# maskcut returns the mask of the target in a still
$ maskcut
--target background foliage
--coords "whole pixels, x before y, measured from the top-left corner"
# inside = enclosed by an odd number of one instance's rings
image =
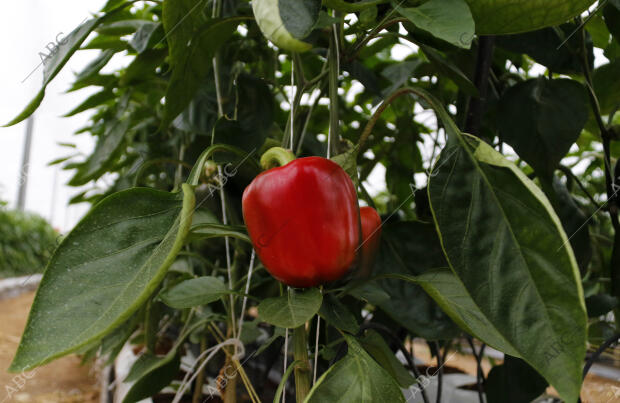
[[[620,2],[599,2],[595,13],[571,19],[590,2],[559,2],[547,24],[539,10],[498,11],[492,23],[476,1],[446,0],[383,2],[307,1],[304,8],[276,7],[287,35],[269,37],[278,45],[308,51],[297,54],[275,46],[264,38],[249,2],[240,0],[137,2],[110,0],[100,14],[77,28],[46,62],[43,89],[13,124],[36,109],[50,80],[77,49],[99,49],[99,54],[76,78],[70,92],[93,86],[99,90],[66,115],[89,112],[92,122],[76,134],[94,136],[98,144],[86,160],[73,157],[56,161],[75,173],[70,184],[86,188],[72,203],[89,202],[96,206],[60,246],[41,286],[26,335],[11,369],[29,369],[74,350],[113,358],[129,338],[145,350],[129,377],[136,381],[127,401],[156,393],[177,376],[180,357],[190,351],[194,356],[235,335],[256,355],[244,365],[248,375],[226,385],[225,401],[234,401],[237,386],[253,399],[271,400],[277,386],[264,381],[271,367],[280,369],[283,327],[297,327],[319,314],[325,322],[319,333],[318,374],[324,374],[310,393],[309,401],[339,397],[345,385],[368,385],[368,389],[350,390],[352,402],[382,392],[399,401],[399,389],[416,381],[393,357],[400,343],[419,337],[427,340],[438,361],[473,337],[505,353],[507,359],[480,382],[490,401],[504,401],[505,383],[531,385],[522,398],[534,399],[551,383],[566,401],[577,401],[586,349],[592,351],[616,332],[620,291],[620,226],[618,219],[620,100]],[[357,182],[360,201],[377,207],[385,223],[374,279],[347,278],[320,291],[286,291],[253,259],[241,215],[241,192],[259,172],[258,158],[270,146],[292,144],[298,156],[331,154]],[[79,296],[84,314],[67,325],[67,336],[35,349],[57,317],[67,316],[66,295]],[[372,198],[365,186],[370,174],[384,166],[386,189]],[[236,360],[229,347],[204,369],[211,377]],[[246,308],[259,307],[238,330],[250,262],[254,263]],[[118,71],[101,73],[111,58],[127,61]],[[289,103],[291,79],[298,89]],[[316,321],[310,321],[309,334],[314,335]],[[203,372],[193,389],[201,390]]]
[[[0,203],[0,278],[22,276],[42,272],[57,244],[58,234],[45,220],[37,215],[8,209]]]

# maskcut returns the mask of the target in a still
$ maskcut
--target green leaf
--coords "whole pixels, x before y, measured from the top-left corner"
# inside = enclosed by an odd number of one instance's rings
[[[72,186],[80,186],[86,184],[91,180],[96,179],[102,174],[108,170],[110,161],[116,156],[116,152],[120,146],[129,129],[130,123],[129,119],[126,118],[122,120],[114,120],[108,123],[107,130],[98,140],[94,151],[79,169],[69,183]]]
[[[359,176],[357,168],[357,164],[358,146],[351,146],[351,148],[344,153],[333,156],[331,160],[341,166],[351,179],[357,188],[359,181]]]
[[[169,289],[163,291],[160,295],[161,300],[167,305],[173,308],[180,309],[190,308],[196,306],[205,305],[218,300],[231,292],[221,279],[214,277],[206,276],[183,281]]]
[[[127,320],[117,328],[102,339],[101,344],[100,355],[106,357],[106,364],[112,363],[116,358],[125,344],[137,327],[143,315],[139,315],[140,311]]]
[[[306,403],[321,402],[335,402],[339,403],[350,402],[406,402],[397,382],[380,366],[370,357],[353,337],[345,334],[344,337],[348,345],[348,352],[346,356],[328,369],[316,383],[305,400]]]
[[[586,272],[593,254],[589,230],[589,226],[583,224],[589,222],[589,218],[579,206],[564,184],[556,177],[554,177],[552,187],[555,192],[555,197],[557,201],[557,206],[556,211],[569,238],[580,270],[584,273]]]
[[[432,34],[433,36],[446,41],[460,48],[469,49],[475,33],[475,26],[473,18],[468,6],[464,0],[430,0],[417,7],[413,8],[406,8],[400,7],[397,3],[393,3],[394,8],[404,17],[410,21],[417,27]]]
[[[143,21],[130,41],[130,45],[135,49],[138,54],[142,53],[149,48],[155,45],[155,41],[161,37],[163,37],[162,23],[159,22]]]
[[[615,60],[610,63],[601,66],[594,70],[592,79],[594,90],[597,96],[601,108],[601,112],[605,115],[610,113],[615,109],[620,107],[620,60]]]
[[[448,269],[434,269],[424,274],[414,277],[409,276],[400,278],[420,285],[462,329],[493,347],[506,353],[517,356],[519,353],[483,312],[467,291],[462,282]]]
[[[539,396],[544,393],[547,387],[547,382],[533,369],[526,363],[523,360],[506,355],[503,364],[492,368],[485,382],[485,390],[489,403],[514,403],[531,402]]]
[[[20,114],[4,126],[11,126],[18,123],[27,118],[38,108],[42,101],[45,94],[45,90],[47,86],[51,81],[60,71],[71,57],[80,47],[89,34],[104,20],[105,16],[103,17],[91,19],[85,22],[71,32],[57,47],[55,52],[45,59],[43,77],[44,77],[42,87],[35,97],[25,108]]]
[[[263,131],[252,130],[244,127],[239,121],[231,120],[225,117],[221,117],[216,123],[213,129],[213,144],[227,144],[243,150],[249,153],[258,151],[265,141],[267,132]]]
[[[433,224],[418,222],[389,222],[382,227],[381,242],[381,247],[377,256],[375,267],[375,275],[389,274],[420,275],[433,269],[448,266]],[[420,286],[395,279],[384,279],[377,282],[389,296],[378,305],[388,316],[414,334],[432,340],[454,338],[460,333],[459,329],[443,312],[439,307],[424,291]]]
[[[359,325],[354,315],[350,311],[342,302],[332,295],[330,294],[324,297],[323,302],[319,311],[320,316],[330,325],[336,328],[353,334],[357,333],[359,329]]]
[[[302,292],[290,291],[284,296],[273,298],[268,298],[264,300],[259,304],[258,309],[260,320],[279,327],[290,328],[297,328],[312,318],[319,310],[322,303],[323,297],[320,291],[316,288],[311,288]]]
[[[109,62],[116,52],[117,51],[111,50],[104,50],[99,53],[98,57],[88,64],[80,73],[76,75],[75,80],[73,86],[77,86],[93,77]]]
[[[610,1],[603,9],[603,14],[606,26],[618,43],[620,43],[620,5],[616,2]]]
[[[416,381],[394,354],[380,334],[373,330],[368,330],[364,336],[359,339],[359,341],[363,347],[380,365],[384,369],[397,381],[402,388],[406,388],[411,385]]]
[[[522,171],[487,144],[472,136],[459,135],[449,122],[444,121],[450,133],[449,145],[444,150],[431,176],[429,187],[429,197],[434,218],[443,248],[451,268],[463,288],[458,295],[465,292],[492,327],[480,329],[476,335],[489,344],[497,346],[496,341],[487,338],[499,334],[511,347],[505,353],[523,358],[548,380],[566,401],[575,402],[579,396],[582,363],[585,356],[586,338],[586,313],[580,277],[572,249],[558,218],[544,195]]]
[[[360,287],[356,287],[349,291],[348,290],[348,294],[358,299],[366,302],[376,306],[380,306],[390,299],[391,295],[386,292],[379,286],[375,284],[371,283],[367,283]]]
[[[115,99],[116,96],[112,90],[113,89],[106,88],[101,91],[94,94],[89,97],[76,107],[72,110],[64,115],[63,117],[70,117],[87,110],[101,105],[111,100]]]
[[[180,365],[180,357],[174,349],[175,354],[170,354],[160,357],[147,353],[139,357],[132,367],[124,382],[135,382],[123,399],[123,403],[131,403],[140,401],[154,395],[172,382],[178,374]]]
[[[542,77],[519,83],[508,89],[499,101],[498,119],[501,138],[515,149],[518,155],[531,165],[538,174],[546,179],[550,179],[561,160],[568,152],[579,136],[588,119],[588,102],[586,90],[579,82],[567,79],[550,80]]]
[[[143,304],[156,289],[180,250],[190,227],[195,198],[191,186],[183,185],[183,193],[176,194],[143,188],[134,188],[108,196],[94,207],[63,240],[54,253],[47,267],[33,303],[26,328],[10,370],[14,372],[28,370],[80,349],[103,338],[126,320]]]
[[[429,60],[435,67],[440,75],[443,75],[450,79],[462,90],[467,94],[473,96],[478,96],[478,89],[464,73],[456,66],[451,62],[445,59],[439,52],[428,46],[424,45],[420,45],[420,48]]]
[[[105,35],[122,36],[132,34],[138,30],[142,26],[148,23],[152,23],[152,21],[136,19],[130,19],[124,20],[115,21],[103,24],[95,30],[99,33]]]
[[[307,37],[314,27],[318,20],[321,7],[321,0],[277,0],[279,15],[282,20],[284,28],[296,39],[303,39]]]
[[[205,8],[208,3],[204,1],[184,0],[164,0],[162,7],[162,21],[170,53],[170,63],[173,65],[182,59],[183,55],[186,51],[189,42],[207,20],[205,13]]]
[[[180,365],[180,360],[179,347],[183,345],[186,338],[190,336],[194,331],[202,327],[212,319],[208,316],[200,319],[196,318],[188,329],[178,337],[175,343],[165,356],[157,356],[148,352],[139,357],[130,370],[123,382],[132,382],[133,384],[124,399],[122,403],[133,403],[154,395],[173,381],[178,374]]]
[[[578,15],[593,4],[595,0],[547,0],[543,3],[529,0],[467,0],[476,23],[476,32],[481,35],[508,34],[537,30],[545,27],[558,25]]]
[[[192,226],[189,236],[190,240],[203,239],[207,239],[219,237],[229,237],[252,243],[246,232],[245,226],[236,226],[208,223],[204,224],[199,224]]]
[[[619,302],[618,298],[607,294],[597,294],[586,298],[586,304],[589,318],[595,318],[606,314],[617,307]]]
[[[280,48],[291,51],[302,52],[310,50],[313,46],[300,40],[307,36],[318,20],[321,2],[317,0],[305,0],[301,2],[294,0],[257,0],[252,2],[252,6],[255,19],[264,36]]]
[[[275,103],[273,95],[267,83],[263,80],[247,74],[241,74],[236,78],[237,100],[237,119],[244,130],[251,132],[258,138],[249,141],[255,144],[262,145],[266,137],[274,122],[275,112]],[[246,150],[251,147],[247,146]],[[245,147],[238,147],[243,149]]]
[[[582,74],[582,57],[581,52],[575,52],[575,49],[580,49],[582,44],[581,35],[573,35],[576,28],[575,24],[564,24],[560,27],[546,28],[541,30],[514,35],[497,36],[496,42],[498,46],[515,53],[525,53],[537,62],[547,67],[555,73],[578,74]],[[593,47],[589,35],[586,35],[586,42],[588,57],[592,64],[594,60]]]
[[[233,17],[233,18],[209,20],[204,26],[194,37],[184,38],[186,42],[178,43],[172,40],[176,35],[176,30],[168,35],[171,51],[170,57],[173,71],[171,75],[166,93],[166,102],[161,127],[167,127],[173,119],[183,111],[193,98],[196,92],[211,70],[212,66],[212,59],[219,48],[232,36],[240,22],[246,19],[245,17]],[[164,18],[164,24],[167,34],[171,29]],[[186,44],[191,40],[190,46]]]

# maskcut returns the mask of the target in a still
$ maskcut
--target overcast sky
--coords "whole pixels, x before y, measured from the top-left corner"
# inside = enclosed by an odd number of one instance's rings
[[[54,226],[63,230],[70,229],[87,209],[87,204],[67,208],[68,200],[80,190],[65,185],[71,176],[70,172],[47,166],[48,162],[71,153],[70,149],[58,146],[59,141],[77,143],[79,151],[87,153],[93,148],[93,142],[89,135],[74,136],[73,133],[87,122],[88,113],[69,118],[60,117],[83,100],[95,90],[85,89],[69,94],[64,94],[76,73],[97,55],[98,51],[89,50],[78,52],[70,61],[47,89],[45,98],[34,119],[34,134],[27,186],[26,208],[52,220]],[[59,1],[27,0],[18,2],[0,1],[0,48],[3,52],[0,70],[0,123],[5,124],[17,115],[37,93],[42,82],[43,66],[39,66],[27,80],[23,80],[42,62],[38,52],[47,52],[46,45],[55,40],[59,33],[66,35],[87,18],[102,7],[104,0]],[[19,179],[23,176],[20,168],[26,126],[25,121],[17,125],[0,129],[0,198],[15,206]]]

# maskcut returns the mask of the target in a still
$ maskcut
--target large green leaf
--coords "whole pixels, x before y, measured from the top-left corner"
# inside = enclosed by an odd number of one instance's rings
[[[542,191],[515,166],[487,144],[472,136],[463,136],[451,125],[451,139],[432,173],[429,188],[431,207],[441,241],[450,266],[463,288],[460,293],[466,292],[492,328],[478,330],[475,335],[492,345],[498,341],[487,340],[488,336],[501,336],[511,347],[503,352],[521,357],[545,377],[567,402],[575,402],[579,396],[582,363],[585,356],[586,338],[586,315],[582,289],[575,257],[559,220]]]
[[[28,117],[38,108],[42,101],[45,94],[46,87],[78,49],[90,33],[104,20],[105,16],[103,17],[90,19],[79,26],[58,44],[55,53],[50,54],[43,63],[44,64],[43,83],[41,89],[35,97],[25,108],[20,114],[4,126],[10,126],[20,122]]]
[[[583,85],[576,81],[567,79],[550,80],[541,77],[519,83],[509,89],[502,97],[499,104],[498,119],[501,138],[515,149],[518,155],[531,165],[541,177],[550,179],[561,160],[568,152],[579,136],[588,118],[588,102],[586,90]]]
[[[299,293],[290,289],[285,296],[273,298],[268,298],[264,300],[259,304],[258,309],[260,319],[276,326],[287,328],[295,328],[300,326],[312,318],[319,310],[321,306],[323,297],[320,291],[316,288],[311,288]]]
[[[116,328],[138,309],[156,289],[180,250],[190,226],[195,199],[192,188],[183,184],[183,192],[176,194],[143,188],[134,188],[111,195],[96,205],[64,239],[53,255],[47,267],[35,298],[22,339],[10,370],[16,372],[34,368],[100,340]]]
[[[348,352],[346,356],[331,367],[324,373],[311,390],[305,401],[306,403],[319,402],[336,402],[340,403],[349,402],[355,403],[362,402],[405,402],[403,394],[394,378],[373,360],[352,336],[343,335],[348,345]]]
[[[476,23],[476,32],[482,35],[505,34],[524,32],[535,30],[550,26],[558,25],[578,15],[590,6],[596,0],[547,0],[543,1],[521,0],[467,0]]]
[[[475,26],[473,18],[468,6],[464,0],[430,0],[417,7],[413,8],[405,8],[401,7],[394,1],[394,6],[399,13],[410,21],[417,27],[432,34],[434,36],[462,48],[469,49],[474,36]]]

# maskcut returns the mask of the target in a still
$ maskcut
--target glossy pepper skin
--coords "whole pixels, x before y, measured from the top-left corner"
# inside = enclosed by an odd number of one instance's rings
[[[374,208],[370,207],[360,207],[360,215],[363,241],[361,249],[360,269],[359,272],[361,277],[370,277],[376,254],[380,245],[381,231],[382,222],[380,216]]]
[[[267,270],[278,280],[292,287],[309,287],[340,279],[356,262],[356,252],[360,243],[360,227],[356,191],[350,178],[340,166],[330,160],[319,157],[308,157],[294,160],[283,166],[270,169],[258,175],[244,191],[242,202],[244,220],[256,252]]]

